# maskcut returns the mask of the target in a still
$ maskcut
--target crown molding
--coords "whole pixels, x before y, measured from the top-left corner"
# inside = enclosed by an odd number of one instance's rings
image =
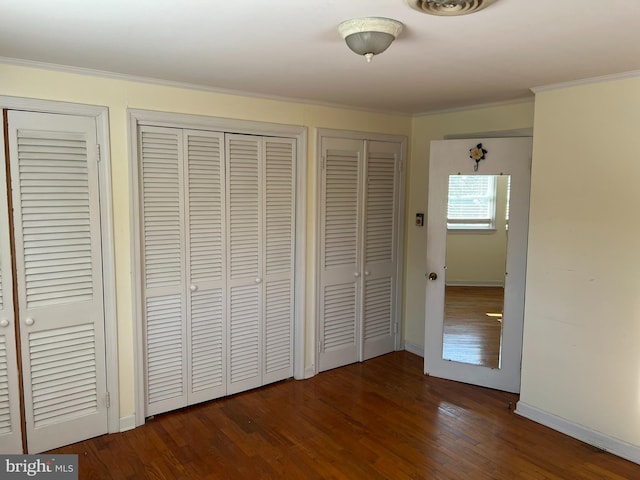
[[[42,69],[66,73],[139,83],[150,84],[161,86],[228,95],[299,104],[330,108],[350,110],[376,114],[391,115],[409,118],[413,117],[411,113],[387,110],[370,109],[353,105],[314,101],[305,99],[272,95],[214,87],[205,85],[159,79],[151,77],[138,76],[87,68],[5,57],[0,57],[0,64],[4,64],[21,67]]]
[[[540,86],[531,88],[531,91],[535,94],[547,91],[569,88],[579,86],[612,81],[634,78],[640,77],[640,70],[633,70],[635,71],[624,72],[613,74],[587,78],[564,82]]]
[[[525,97],[509,100],[470,105],[429,111],[412,115],[415,118],[427,116],[461,112],[478,109],[487,108],[506,106],[525,103],[533,103],[534,97],[533,95],[528,95]]]

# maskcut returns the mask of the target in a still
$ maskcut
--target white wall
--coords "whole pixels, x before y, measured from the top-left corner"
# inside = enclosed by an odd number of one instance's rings
[[[120,415],[126,417],[134,414],[134,370],[133,355],[134,349],[130,265],[130,223],[131,201],[129,197],[128,144],[127,109],[132,108],[220,117],[304,126],[308,128],[307,229],[307,289],[306,368],[313,362],[315,341],[314,285],[315,271],[313,240],[315,234],[316,176],[317,164],[315,138],[317,127],[409,136],[411,127],[411,118],[397,115],[389,115],[337,108],[217,93],[48,70],[0,64],[0,95],[107,106],[109,110],[112,171],[113,181],[112,190],[115,234],[116,278],[116,292],[118,327]]]
[[[420,116],[413,119],[411,139],[411,154],[407,174],[407,189],[405,247],[404,306],[404,321],[403,330],[405,343],[413,350],[422,350],[424,345],[426,264],[426,220],[424,228],[415,226],[415,214],[419,212],[427,213],[427,196],[430,141],[443,139],[445,135],[533,128],[533,101],[512,104],[479,108]]]
[[[541,92],[536,94],[530,219],[522,375],[521,403],[570,423],[638,447],[640,443],[640,190],[640,77]]]

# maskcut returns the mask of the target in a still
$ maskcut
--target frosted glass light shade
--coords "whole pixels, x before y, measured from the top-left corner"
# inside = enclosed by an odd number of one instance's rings
[[[357,54],[361,55],[365,55],[369,53],[375,55],[382,53],[384,51],[390,46],[394,39],[394,37],[390,34],[382,32],[360,32],[349,35],[344,39],[351,50]]]
[[[354,19],[343,22],[338,26],[338,30],[346,42],[348,47],[357,54],[365,56],[366,60],[370,62],[372,57],[386,50],[403,29],[403,24],[395,20],[377,17],[368,17],[366,18]]]

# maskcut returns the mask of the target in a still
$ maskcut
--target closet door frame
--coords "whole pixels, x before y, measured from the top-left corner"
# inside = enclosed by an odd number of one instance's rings
[[[321,263],[322,205],[323,156],[322,147],[322,138],[328,138],[349,139],[361,141],[388,142],[400,143],[401,149],[399,164],[397,207],[395,214],[397,218],[396,257],[396,285],[394,296],[395,308],[393,312],[397,323],[397,329],[395,339],[395,351],[402,349],[402,314],[404,255],[405,215],[405,193],[407,154],[407,137],[400,135],[393,135],[320,128],[316,133],[316,178],[315,185],[316,191],[315,228],[313,248],[315,269],[318,277],[312,301],[316,320],[312,345],[315,345],[314,356],[313,375],[319,373],[320,343],[321,336],[320,329],[321,284],[319,277],[322,267]],[[363,352],[362,325],[359,326],[360,338],[356,340],[359,344],[358,352],[359,361],[363,361]],[[365,179],[361,178],[359,191],[365,186]],[[358,223],[361,228],[365,219],[360,218]],[[363,158],[363,169],[368,159]],[[360,295],[357,302],[361,301]],[[367,153],[365,148],[365,157]]]
[[[119,408],[118,333],[117,332],[114,231],[113,222],[112,199],[111,155],[110,150],[109,116],[107,107],[16,97],[0,96],[0,109],[19,110],[32,112],[91,117],[95,119],[99,149],[99,186],[103,282],[104,296],[105,345],[107,378],[107,390],[110,396],[110,405],[108,411],[108,433],[114,433],[122,431]],[[0,143],[4,149],[4,137]]]
[[[134,324],[134,343],[136,350],[134,354],[135,426],[139,426],[145,423],[144,349],[142,287],[142,273],[139,191],[137,130],[139,125],[144,125],[265,136],[294,138],[296,142],[296,189],[295,240],[294,333],[293,345],[294,355],[294,379],[305,379],[305,334],[306,248],[307,128],[302,126],[230,119],[225,118],[135,109],[128,109],[129,181],[129,189],[132,208],[130,217],[132,280],[132,304]]]

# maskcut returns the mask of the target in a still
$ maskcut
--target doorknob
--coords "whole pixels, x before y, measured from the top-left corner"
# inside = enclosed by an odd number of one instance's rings
[[[354,278],[355,276],[356,278],[360,277],[360,273],[359,272],[355,272],[354,274]]]
[[[7,327],[9,325],[9,321],[5,318],[4,318],[0,320],[0,327]]]
[[[34,323],[34,319],[30,317],[29,317],[25,319],[25,324],[28,326],[32,326]]]
[[[190,285],[190,287],[189,287],[191,292],[196,292],[198,290],[198,286],[196,285]]]
[[[438,276],[437,275],[435,272],[430,272],[428,276],[428,279],[432,281],[437,279]]]

